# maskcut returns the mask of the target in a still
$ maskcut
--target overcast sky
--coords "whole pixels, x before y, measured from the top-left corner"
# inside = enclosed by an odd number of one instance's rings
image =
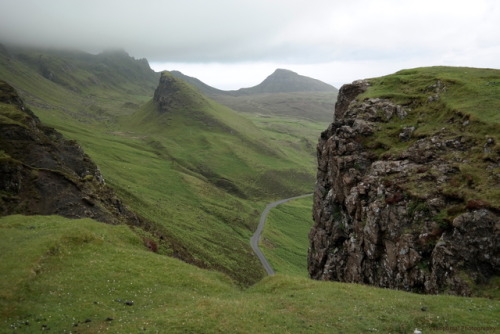
[[[234,89],[256,85],[277,68],[286,68],[337,86],[358,79],[389,74],[401,69],[422,66],[443,65],[500,68],[500,0],[241,0],[4,0],[0,0],[0,42],[14,42],[33,45],[76,48],[95,53],[107,48],[123,48],[134,58],[147,58],[154,70],[179,70],[220,89]]]

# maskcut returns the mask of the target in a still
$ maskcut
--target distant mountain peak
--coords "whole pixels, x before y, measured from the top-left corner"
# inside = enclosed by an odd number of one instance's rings
[[[299,75],[296,72],[286,69],[279,68],[275,70],[272,75],[285,74],[292,74]]]
[[[261,83],[259,85],[249,88],[244,88],[237,91],[237,93],[242,94],[279,93],[304,92],[337,92],[336,88],[319,80],[304,76],[290,70],[278,68]]]

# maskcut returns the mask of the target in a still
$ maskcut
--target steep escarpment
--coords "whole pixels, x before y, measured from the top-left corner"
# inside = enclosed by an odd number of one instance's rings
[[[43,126],[38,118],[25,106],[15,90],[5,82],[0,81],[0,215],[21,214],[56,214],[71,218],[89,217],[107,223],[138,223],[138,217],[128,210],[105,183],[98,168],[75,141],[65,140],[62,135],[52,128]]]
[[[456,68],[430,68],[399,72],[392,76],[355,82],[341,88],[333,122],[322,134],[317,147],[318,169],[313,212],[315,224],[310,233],[310,247],[308,265],[310,276],[316,279],[359,283],[423,293],[447,293],[471,296],[500,275],[500,156],[497,87],[495,83],[500,81],[500,71]]]

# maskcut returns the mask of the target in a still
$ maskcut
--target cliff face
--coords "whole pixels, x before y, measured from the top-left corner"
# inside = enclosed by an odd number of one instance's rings
[[[314,198],[313,216],[315,224],[310,233],[310,249],[308,257],[309,274],[313,279],[361,283],[383,287],[425,293],[437,293],[444,292],[461,295],[471,295],[475,286],[499,275],[500,265],[500,217],[497,202],[474,198],[471,191],[482,189],[478,181],[463,171],[468,163],[472,165],[474,160],[468,156],[477,150],[485,150],[480,162],[490,174],[487,186],[498,189],[498,170],[499,164],[497,139],[488,136],[480,141],[472,135],[468,118],[456,113],[442,127],[432,131],[415,131],[426,126],[421,122],[412,123],[414,108],[436,108],[441,95],[446,91],[446,85],[439,80],[422,92],[430,96],[422,101],[399,105],[386,98],[357,98],[370,87],[369,81],[359,81],[341,88],[336,106],[334,122],[322,133],[317,147],[318,163],[317,183]],[[400,149],[386,153],[390,149],[380,139],[380,132],[393,128],[391,136]]]
[[[39,119],[25,106],[15,90],[5,82],[0,81],[0,215],[19,214],[56,214],[71,218],[89,217],[107,223],[138,223],[138,217],[128,210],[105,183],[99,170],[76,142],[64,139],[62,135],[53,129],[42,125]]]

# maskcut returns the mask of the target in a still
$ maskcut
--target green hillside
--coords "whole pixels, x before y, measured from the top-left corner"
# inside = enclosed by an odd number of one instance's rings
[[[312,174],[310,167],[314,162],[311,155],[307,156],[307,148],[299,145],[295,147],[276,145],[271,141],[269,136],[251,121],[228,108],[218,104],[200,94],[190,86],[174,77],[169,72],[162,72],[162,79],[167,79],[170,90],[163,93],[169,100],[169,110],[162,110],[156,99],[148,103],[139,111],[122,123],[124,128],[137,134],[149,135],[157,147],[162,150],[164,155],[169,156],[188,170],[199,174],[215,185],[243,198],[275,198],[309,188],[313,182]],[[295,180],[291,184],[290,179]]]
[[[274,139],[247,119],[207,98],[182,81],[175,80],[176,94],[172,97],[176,106],[166,113],[162,113],[152,98],[155,90],[150,91],[149,96],[128,94],[127,85],[134,87],[148,84],[146,80],[118,81],[123,86],[97,86],[91,81],[82,81],[76,72],[91,76],[95,74],[91,64],[102,55],[79,55],[87,61],[80,67],[78,57],[68,80],[81,91],[76,92],[65,84],[52,81],[33,68],[24,58],[33,59],[33,55],[24,57],[12,52],[0,58],[7,65],[1,67],[0,74],[20,91],[28,106],[47,124],[54,127],[70,139],[76,140],[98,165],[105,179],[129,208],[148,220],[147,230],[168,245],[165,252],[201,267],[216,269],[228,274],[242,284],[247,285],[260,279],[265,273],[249,247],[248,241],[256,225],[260,209],[270,200],[312,191],[314,181],[314,149],[311,145],[292,137]],[[106,55],[115,58],[118,64],[126,61],[141,67],[143,63],[120,53]],[[129,73],[116,66],[108,69],[118,78],[125,78]],[[55,66],[53,72],[60,77],[66,77],[66,72]],[[95,92],[91,103],[82,91]],[[53,59],[49,57],[48,63],[61,61],[57,52]],[[149,78],[150,71],[147,67],[142,75],[134,76]],[[71,57],[64,53],[63,61],[70,62]],[[147,94],[143,87],[136,92]],[[155,89],[159,78],[155,73]]]
[[[140,238],[127,227],[107,225],[90,220],[70,220],[54,216],[39,217],[11,216],[0,218],[0,268],[3,278],[0,282],[0,333],[30,333],[48,330],[54,333],[74,332],[83,333],[152,333],[157,332],[180,333],[357,333],[371,332],[410,333],[417,327],[425,333],[431,331],[473,333],[480,327],[486,332],[492,332],[500,326],[498,315],[500,304],[486,299],[420,295],[358,285],[313,281],[303,278],[279,275],[267,278],[248,289],[241,289],[222,274],[197,268],[170,257],[161,256],[145,249]]]
[[[150,69],[146,59],[137,60],[129,56],[123,51],[109,51],[94,55],[79,51],[9,47],[0,47],[0,77],[16,88],[24,100],[38,115],[44,122],[57,127],[57,123],[76,122],[81,123],[110,126],[115,123],[117,116],[131,113],[150,98],[158,82],[159,75]]]
[[[178,71],[172,71],[171,75],[188,83],[202,93],[222,105],[239,112],[246,118],[251,120],[255,125],[266,133],[266,137],[282,149],[286,148],[303,151],[315,160],[315,148],[318,135],[331,121],[338,90],[333,87],[317,80],[302,76],[288,70],[278,70],[260,84],[252,88],[235,91],[225,91],[214,88],[193,77],[188,76]]]
[[[171,71],[172,75],[188,83],[219,103],[239,112],[244,113],[246,117],[250,117],[259,127],[279,133],[286,133],[315,143],[318,131],[327,126],[331,121],[338,90],[334,87],[320,81],[300,75],[288,70],[277,70],[260,84],[254,87],[241,89],[237,91],[225,91],[214,88],[193,77],[188,76],[178,71]],[[316,129],[317,125],[321,127]]]

